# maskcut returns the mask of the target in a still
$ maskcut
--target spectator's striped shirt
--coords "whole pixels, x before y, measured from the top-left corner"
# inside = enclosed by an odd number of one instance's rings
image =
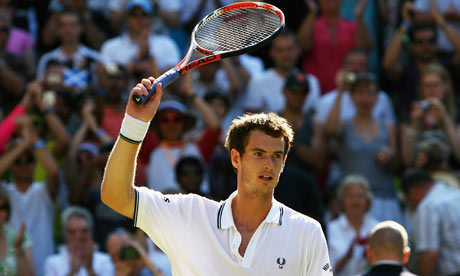
[[[417,252],[432,250],[438,251],[438,256],[437,267],[438,275],[452,275],[460,273],[460,191],[452,188],[440,182],[433,186],[417,208],[414,218],[414,225],[413,229]]]

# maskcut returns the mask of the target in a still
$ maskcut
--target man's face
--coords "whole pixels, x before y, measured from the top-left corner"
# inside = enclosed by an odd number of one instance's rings
[[[149,27],[151,22],[151,18],[143,9],[139,7],[135,7],[128,12],[127,17],[127,22],[129,30],[134,33],[137,34],[141,33],[141,32]]]
[[[79,217],[71,217],[68,223],[67,228],[65,235],[67,245],[71,251],[75,249],[81,248],[83,245],[87,245],[92,239],[91,234],[91,230],[85,218]]]
[[[363,53],[351,53],[347,55],[347,56],[343,66],[343,69],[348,72],[360,73],[364,73],[369,72],[368,65],[368,60],[367,56]]]
[[[190,164],[185,164],[181,169],[177,177],[177,179],[181,186],[188,192],[196,193],[199,192],[199,189],[203,180],[203,174],[200,168],[194,165]]]
[[[412,52],[416,58],[426,62],[433,60],[436,56],[436,50],[437,50],[435,33],[429,29],[424,29],[416,31],[413,35],[412,46]]]
[[[423,199],[423,195],[424,195],[422,190],[421,187],[410,187],[408,191],[405,194],[405,198],[408,202],[412,208],[416,209],[419,204]]]
[[[237,170],[238,174],[238,191],[244,193],[256,196],[272,196],[274,189],[278,184],[279,178],[285,163],[284,152],[284,141],[282,137],[276,138],[270,136],[259,130],[254,130],[249,134],[248,143],[242,156],[236,149],[232,149],[231,153],[232,163]]]
[[[280,68],[283,70],[288,71],[292,69],[295,65],[298,59],[299,55],[299,49],[293,37],[289,36],[283,36],[275,39],[273,42],[269,53],[276,67]]]
[[[308,94],[308,90],[306,87],[302,86],[299,86],[291,88],[284,87],[283,90],[286,100],[286,109],[289,109],[295,111],[300,111],[302,108],[305,101],[306,95]]]
[[[77,43],[79,40],[81,33],[81,26],[76,14],[66,13],[60,16],[58,32],[59,36],[61,40],[61,43],[65,44],[68,43]]]

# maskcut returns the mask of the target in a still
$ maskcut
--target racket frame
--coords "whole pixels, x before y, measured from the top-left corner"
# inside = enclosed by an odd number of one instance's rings
[[[175,66],[157,78],[153,84],[148,96],[142,96],[135,93],[132,98],[136,104],[144,104],[153,94],[158,83],[162,83],[162,87],[165,87],[175,80],[189,71],[198,67],[229,57],[239,55],[253,51],[266,45],[272,41],[282,30],[285,24],[285,18],[283,12],[273,5],[261,2],[242,2],[228,5],[220,8],[209,14],[197,23],[192,32],[190,45],[184,58]],[[195,38],[195,35],[199,28],[208,21],[217,16],[224,13],[243,8],[262,8],[277,14],[280,19],[280,25],[271,35],[255,44],[238,50],[228,51],[211,51],[203,48],[198,45]],[[194,53],[194,51],[207,56],[188,62]]]

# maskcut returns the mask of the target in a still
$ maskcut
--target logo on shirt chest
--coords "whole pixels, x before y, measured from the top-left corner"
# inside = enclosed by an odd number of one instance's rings
[[[279,257],[278,259],[277,257],[277,261],[278,267],[279,269],[283,269],[283,268],[286,263],[286,262],[285,258],[281,257]]]

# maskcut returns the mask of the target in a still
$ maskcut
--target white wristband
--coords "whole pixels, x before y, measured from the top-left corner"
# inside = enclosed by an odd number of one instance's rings
[[[136,144],[140,144],[144,138],[146,134],[150,124],[150,122],[145,122],[141,120],[135,118],[125,113],[125,116],[122,123],[120,131],[120,137],[125,140],[131,143]]]

